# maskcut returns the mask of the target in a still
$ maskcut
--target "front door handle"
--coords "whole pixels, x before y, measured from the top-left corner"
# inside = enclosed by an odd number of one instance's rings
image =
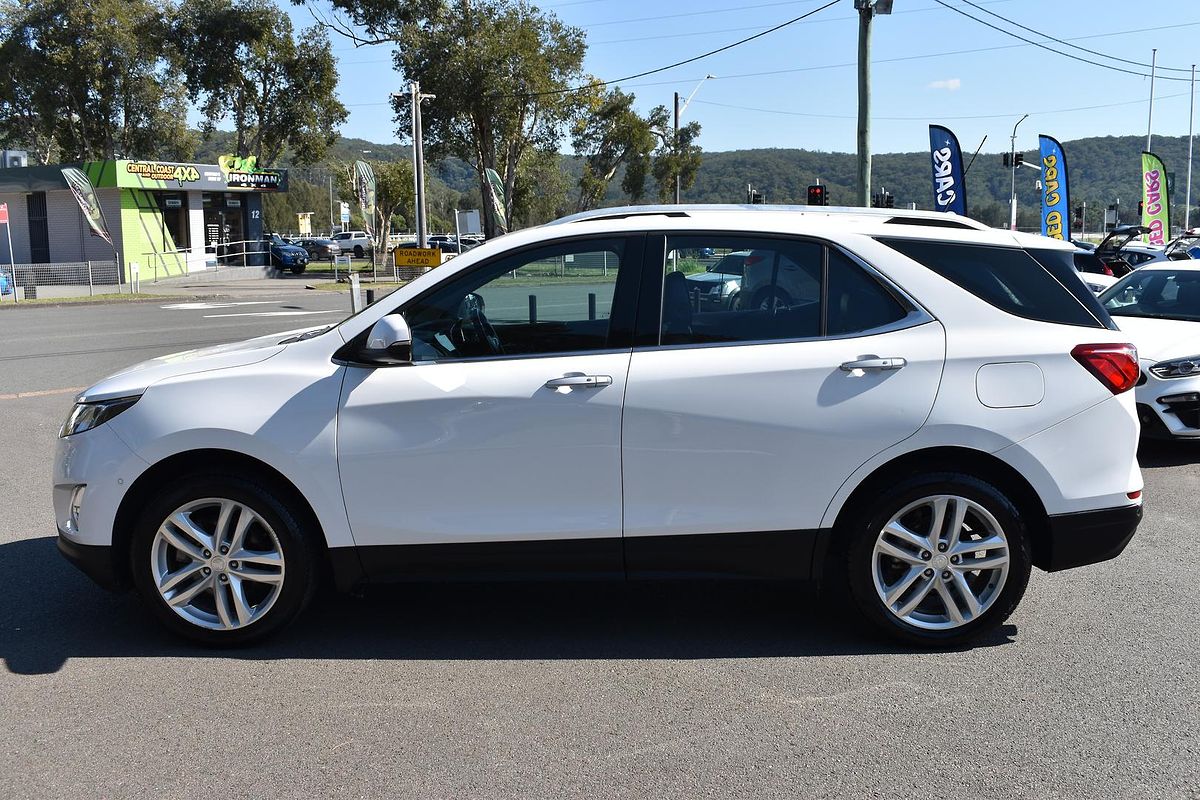
[[[881,357],[870,355],[853,361],[842,363],[839,368],[844,372],[863,371],[892,371],[901,369],[907,364],[906,359],[898,357]]]
[[[611,376],[603,375],[581,375],[577,374],[551,379],[546,382],[545,387],[554,389],[564,387],[596,388],[611,385],[612,381]]]

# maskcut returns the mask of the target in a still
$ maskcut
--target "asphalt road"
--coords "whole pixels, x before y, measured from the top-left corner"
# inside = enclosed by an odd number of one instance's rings
[[[687,585],[437,585],[322,598],[298,625],[264,646],[229,653],[197,650],[165,635],[131,595],[107,595],[57,556],[48,477],[55,432],[70,404],[70,394],[21,394],[84,385],[121,365],[173,349],[336,319],[336,314],[287,317],[217,317],[214,309],[173,310],[143,305],[0,311],[0,798],[373,797],[561,797],[618,798],[775,797],[1200,798],[1200,559],[1196,558],[1200,504],[1200,447],[1156,447],[1143,452],[1147,480],[1145,521],[1127,552],[1115,561],[1053,576],[1035,572],[1022,607],[995,638],[967,651],[925,654],[881,642],[838,609],[789,586]],[[310,293],[233,311],[320,311],[345,307],[346,296]]]

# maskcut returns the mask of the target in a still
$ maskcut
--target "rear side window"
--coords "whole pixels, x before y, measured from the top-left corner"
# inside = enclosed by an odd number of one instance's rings
[[[941,275],[997,308],[1020,317],[1046,322],[1087,327],[1106,327],[1098,319],[1111,322],[1101,308],[1098,315],[1089,309],[1068,287],[1073,280],[1084,293],[1086,288],[1075,274],[1073,264],[1064,279],[1042,265],[1029,253],[1021,249],[945,242],[889,239],[880,239],[883,243]]]
[[[1117,330],[1117,327],[1100,301],[1083,280],[1069,280],[1078,277],[1077,269],[1080,257],[1100,261],[1092,254],[1075,254],[1068,251],[1056,250],[1029,249],[1027,252],[1044,268],[1063,284],[1090,313],[1109,329]]]

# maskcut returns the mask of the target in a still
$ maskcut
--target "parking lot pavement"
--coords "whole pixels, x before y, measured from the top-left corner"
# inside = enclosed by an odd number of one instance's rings
[[[166,636],[132,597],[107,595],[62,560],[55,551],[48,482],[54,436],[71,398],[43,394],[0,400],[0,797],[379,797],[906,797],[1200,797],[1200,682],[1196,667],[1200,628],[1200,560],[1195,557],[1200,511],[1200,446],[1162,445],[1145,448],[1146,517],[1128,551],[1117,560],[1053,576],[1035,572],[1023,605],[996,637],[970,650],[928,654],[881,643],[835,606],[792,587],[771,585],[437,585],[378,590],[365,597],[324,596],[298,625],[264,646],[229,652],[200,651]],[[264,332],[280,318],[211,321],[199,313],[148,308],[102,327],[99,347],[166,324],[161,336],[178,342]],[[116,364],[154,351],[64,356],[74,339],[44,349],[44,369],[31,358],[5,361],[3,393],[32,382],[86,383]],[[0,316],[0,333],[9,334],[11,316]]]

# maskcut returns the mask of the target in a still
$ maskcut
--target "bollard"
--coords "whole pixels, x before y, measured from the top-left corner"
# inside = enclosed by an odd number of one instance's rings
[[[351,300],[352,313],[357,313],[362,310],[362,306],[360,294],[360,280],[358,274],[351,272],[349,276]]]
[[[372,305],[375,301],[375,289],[366,289],[366,305]]]
[[[89,259],[86,263],[87,264],[88,278],[89,292],[89,296],[94,296],[93,272],[92,267],[92,263]]]

